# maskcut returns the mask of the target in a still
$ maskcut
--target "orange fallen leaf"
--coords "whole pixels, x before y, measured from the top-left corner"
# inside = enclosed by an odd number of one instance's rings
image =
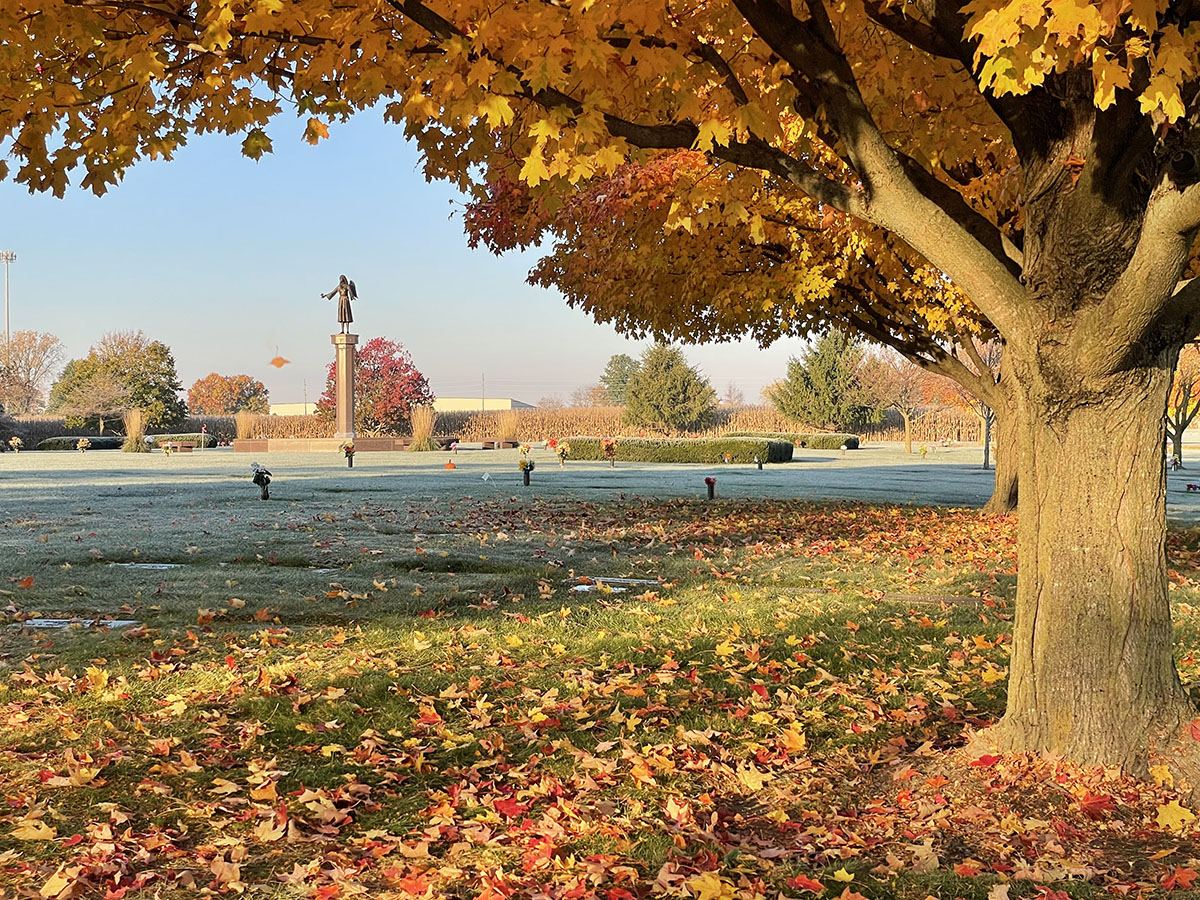
[[[1189,867],[1177,867],[1160,881],[1165,890],[1171,890],[1176,887],[1180,887],[1184,889],[1191,889],[1194,881],[1200,873]]]

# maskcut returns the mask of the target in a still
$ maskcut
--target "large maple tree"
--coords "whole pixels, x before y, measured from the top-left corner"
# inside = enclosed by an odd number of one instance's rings
[[[0,8],[0,139],[16,162],[15,178],[35,189],[61,192],[78,166],[86,186],[101,191],[141,156],[167,155],[194,130],[243,131],[249,155],[269,150],[266,121],[291,105],[309,118],[308,139],[323,139],[331,119],[381,102],[424,152],[426,173],[470,190],[503,177],[522,181],[548,202],[562,203],[580,185],[658,150],[695,149],[720,164],[670,220],[672,228],[703,220],[750,225],[751,240],[804,254],[804,243],[754,208],[809,212],[820,223],[842,216],[862,242],[895,240],[925,264],[913,273],[934,295],[900,311],[925,318],[959,297],[1003,339],[1021,460],[1018,595],[1007,714],[990,736],[1000,748],[1046,750],[1141,770],[1159,752],[1186,771],[1195,755],[1178,738],[1195,714],[1174,668],[1166,587],[1163,421],[1172,370],[1180,347],[1200,330],[1200,281],[1185,278],[1200,222],[1200,85],[1196,68],[1200,7],[1194,0],[971,0],[851,0],[833,7],[819,0],[510,0],[381,0],[343,5],[321,0],[56,0],[34,4],[21,0]],[[829,289],[822,304],[867,318],[871,327],[904,330],[904,320],[875,314],[874,295]]]

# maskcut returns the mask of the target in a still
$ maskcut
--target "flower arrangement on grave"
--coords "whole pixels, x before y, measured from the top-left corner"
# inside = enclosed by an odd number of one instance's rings
[[[560,467],[564,467],[565,459],[570,455],[570,446],[569,442],[564,441],[562,442],[555,442],[555,446],[552,448],[558,457]]]
[[[923,460],[927,456],[929,452],[929,448],[923,445],[919,448],[919,452]]]
[[[347,461],[348,467],[353,467],[353,460],[355,453],[355,446],[352,440],[346,440],[339,446],[339,450],[343,453]]]
[[[528,486],[530,483],[530,476],[535,467],[535,462],[527,457],[523,454],[519,464],[519,468],[522,474],[523,485]]]
[[[457,440],[451,443],[449,449],[456,455],[457,455],[459,444]]]
[[[527,456],[532,449],[529,444],[523,444],[519,446],[519,450],[522,456]]]
[[[711,500],[715,498],[715,486],[718,480],[713,476],[708,476],[704,479],[706,486],[708,499]]]
[[[726,453],[723,457],[724,463],[728,464],[732,462],[732,454]]]
[[[91,447],[91,443],[89,439],[85,437],[79,439],[76,446],[78,451],[82,453],[89,449]]]
[[[8,442],[11,449],[15,452],[19,452],[24,445],[22,439],[17,436],[12,436]]]
[[[618,442],[616,438],[608,438],[606,437],[601,439],[601,447],[605,456],[609,461],[611,467],[615,467],[615,456]]]
[[[174,453],[175,445],[169,441],[162,444],[161,447],[162,453],[165,455],[170,455],[173,451]]]

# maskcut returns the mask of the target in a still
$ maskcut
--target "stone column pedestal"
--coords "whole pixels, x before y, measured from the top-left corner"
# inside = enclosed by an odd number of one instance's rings
[[[358,339],[356,334],[338,333],[331,335],[331,341],[336,349],[335,373],[336,395],[335,437],[339,439],[355,439],[355,402],[354,398],[356,346]]]

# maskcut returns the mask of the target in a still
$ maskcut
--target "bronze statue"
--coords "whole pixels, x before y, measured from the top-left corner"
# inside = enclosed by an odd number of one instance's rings
[[[343,273],[336,288],[332,291],[320,295],[324,298],[330,299],[337,295],[339,300],[338,307],[338,322],[342,325],[341,333],[348,333],[348,325],[353,322],[351,302],[358,299],[355,285],[353,280],[349,280]]]

